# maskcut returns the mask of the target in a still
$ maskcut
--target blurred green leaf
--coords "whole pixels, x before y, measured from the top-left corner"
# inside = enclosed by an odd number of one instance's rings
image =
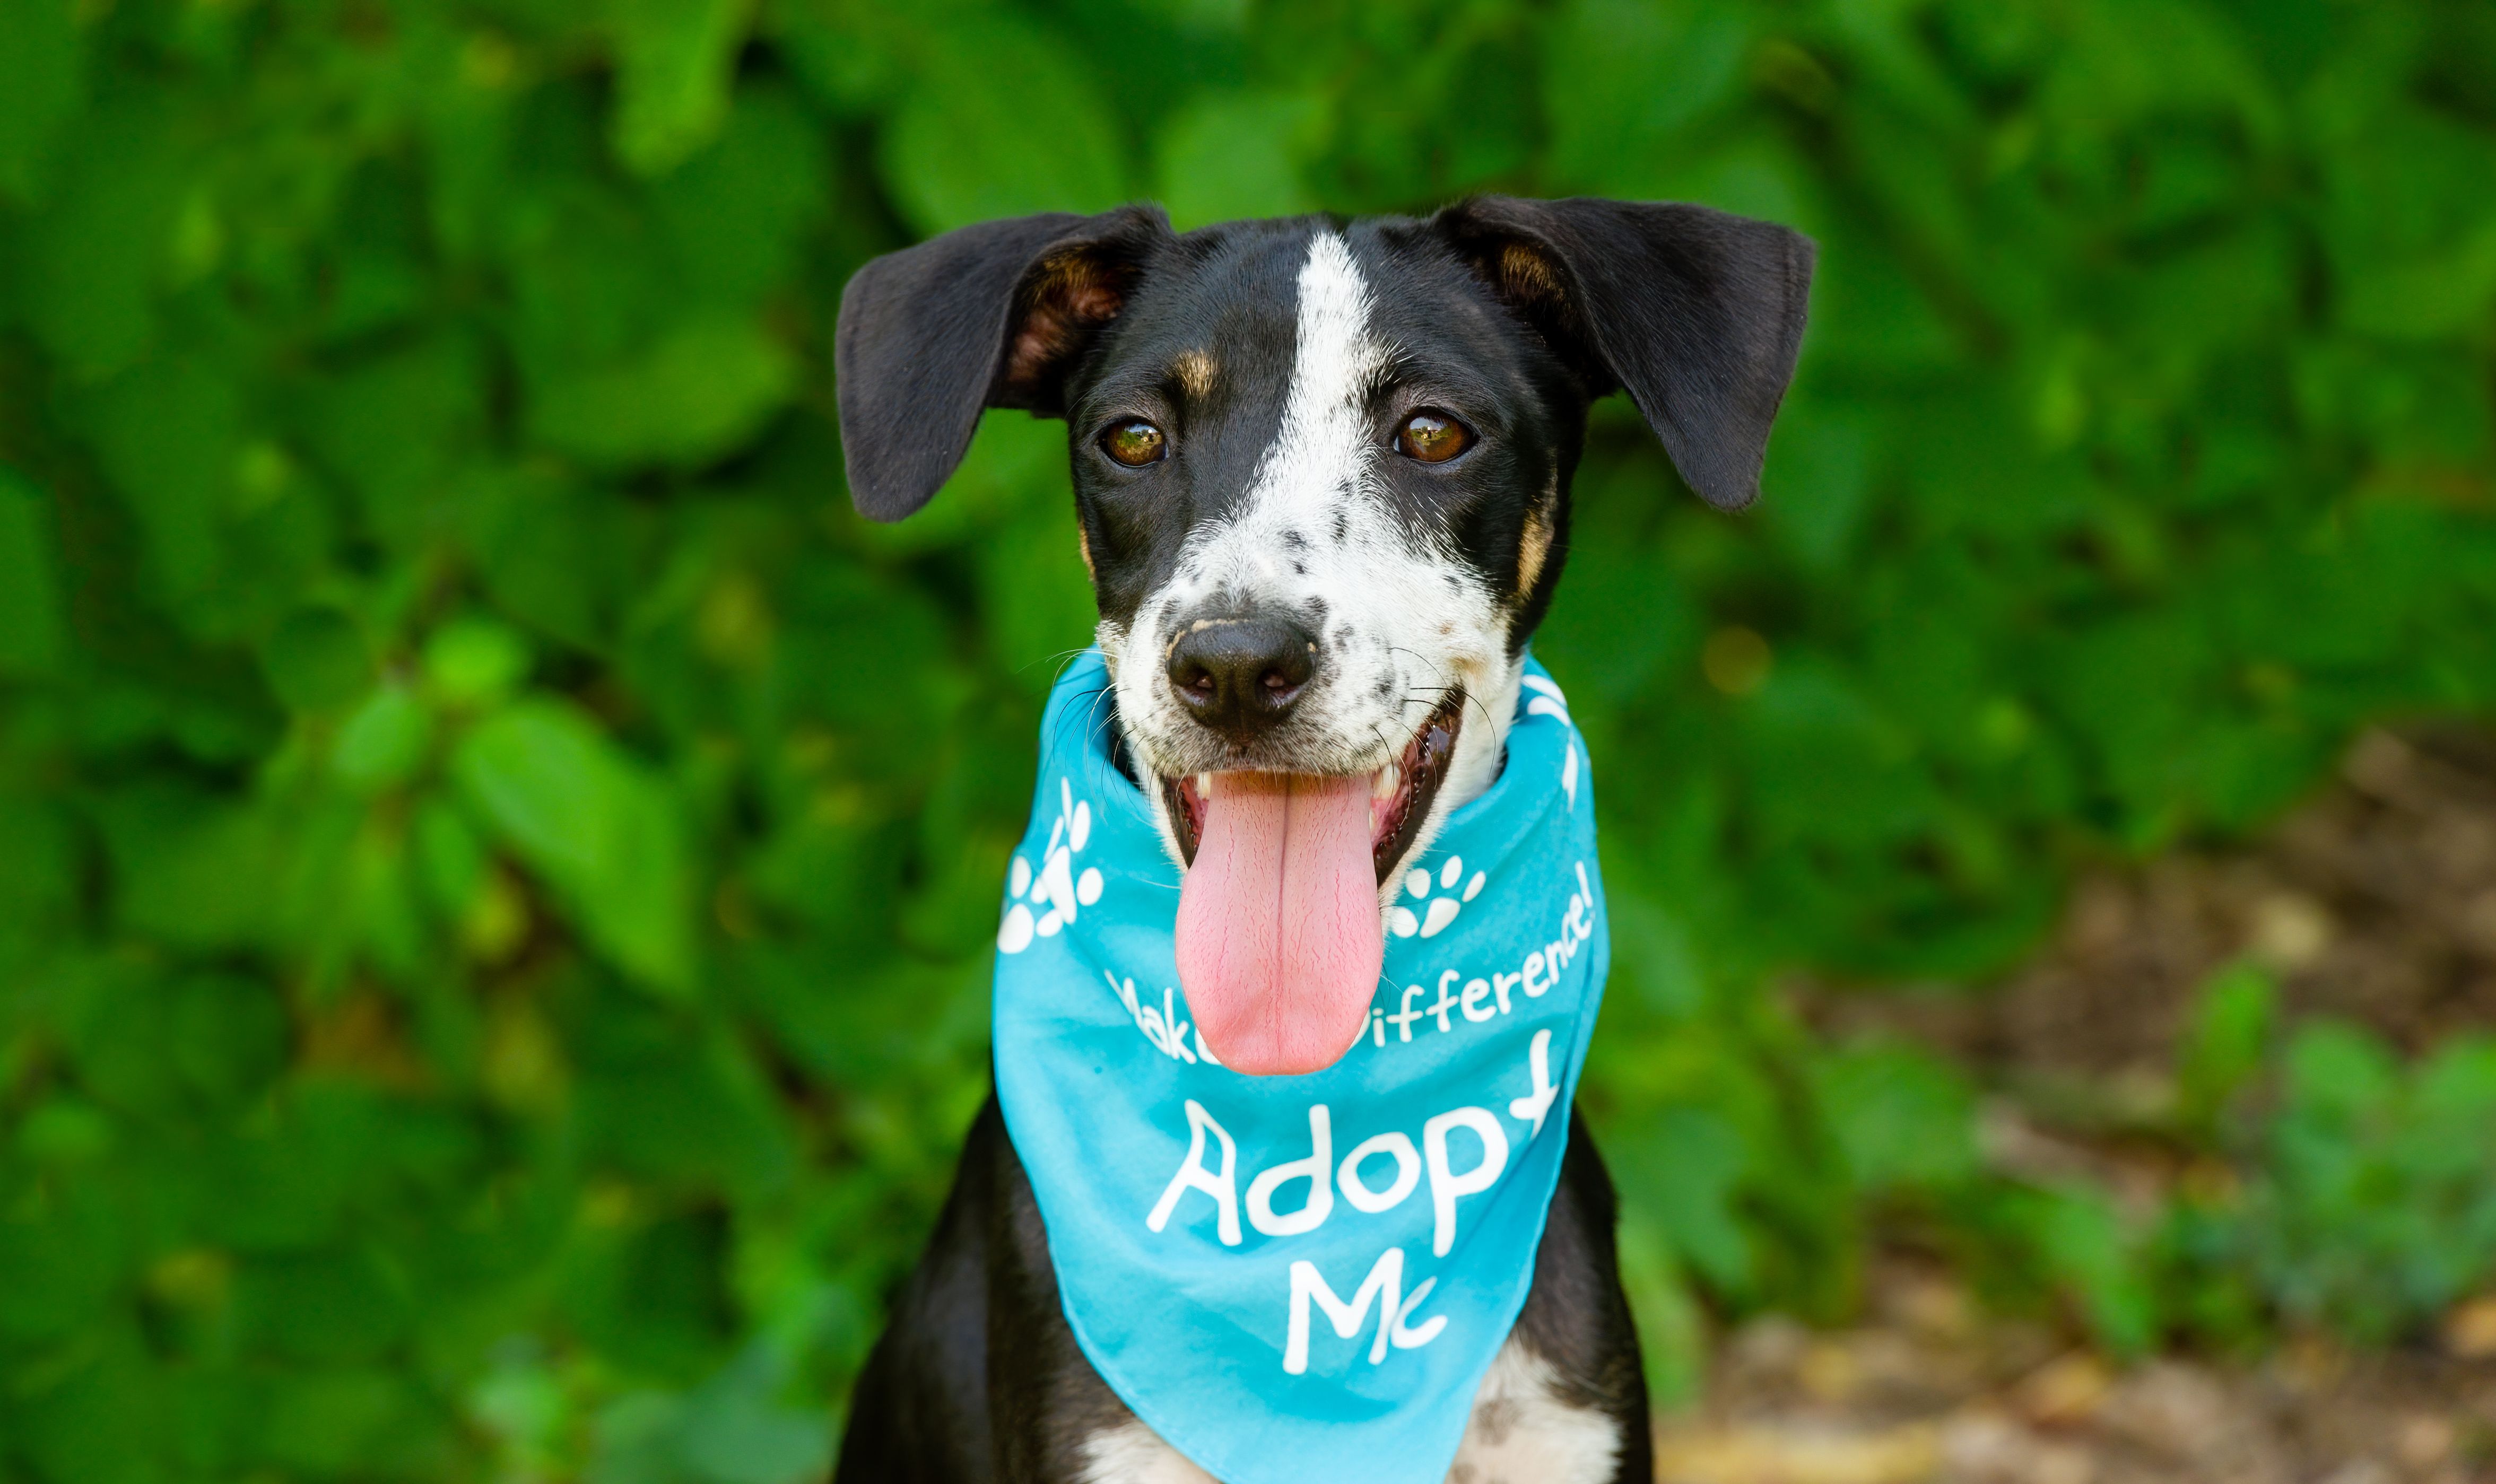
[[[1745,58],[1754,41],[1754,23],[1741,6],[1715,4],[1654,6],[1632,0],[1574,0],[1544,36],[1544,57],[1553,134],[1549,168],[1561,191],[1639,199],[1659,195],[1650,182],[1678,146],[1682,131],[1741,96]]]
[[[292,1028],[283,1002],[268,985],[241,974],[209,973],[180,982],[165,1016],[174,1063],[197,1092],[219,1102],[237,1102],[263,1090],[286,1068]]]
[[[836,176],[815,122],[783,91],[750,85],[738,92],[723,137],[671,171],[652,187],[652,207],[683,273],[702,299],[728,305],[747,306],[784,289],[790,275],[799,267],[806,230],[816,225]]]
[[[776,1395],[786,1387],[784,1372],[760,1346],[751,1348],[703,1384],[682,1397],[644,1394],[620,1400],[601,1418],[599,1448],[589,1475],[597,1484],[785,1484],[821,1475],[832,1462],[828,1418],[787,1407]]]
[[[92,374],[121,367],[138,355],[154,331],[153,292],[167,255],[187,176],[184,143],[172,126],[165,100],[125,96],[59,136],[61,146],[49,169],[57,178],[18,253],[23,278],[13,296],[47,346],[80,373]],[[26,93],[11,93],[10,110],[24,107],[17,129],[42,112],[44,95],[59,84],[38,83]],[[55,8],[54,0],[16,0],[12,15]],[[48,48],[38,37],[30,60],[40,67]],[[36,139],[29,137],[24,167],[30,169]]]
[[[2281,1106],[2249,1142],[2253,1183],[2244,1203],[2217,1218],[2207,1259],[2247,1270],[2265,1296],[2287,1314],[2378,1344],[2412,1332],[2496,1274],[2496,1148],[2483,1135],[2496,1112],[2496,1046],[2482,1036],[2458,1037],[2421,1065],[2404,1067],[2377,1037],[2352,1027],[2320,1021],[2300,1028],[2286,1048]]]
[[[1205,97],[1166,126],[1158,135],[1156,164],[1159,199],[1179,231],[1240,218],[1292,215],[1313,210],[1316,203],[1300,180],[1298,163],[1318,121],[1318,105],[1312,100],[1280,95],[1249,95]]]
[[[275,820],[265,812],[167,789],[132,790],[113,800],[105,815],[105,832],[115,870],[118,918],[130,932],[196,950],[239,947],[256,940],[273,916],[267,886],[283,866],[285,850]]]
[[[696,464],[717,457],[754,430],[788,396],[794,369],[786,351],[758,325],[743,320],[707,317],[684,322],[644,352],[609,366],[573,373],[542,388],[532,407],[533,425],[547,445],[598,464],[664,463]]]
[[[301,711],[331,711],[359,696],[371,681],[373,665],[369,647],[359,627],[350,616],[328,608],[305,608],[287,618],[263,648],[262,663],[271,686],[289,707]]]
[[[74,1100],[53,1099],[33,1107],[17,1128],[17,1152],[38,1165],[75,1164],[92,1161],[111,1152],[115,1142],[109,1118],[95,1108]],[[18,1305],[0,1312],[0,1323],[9,1322],[8,1314],[24,1312]]]
[[[2147,1351],[2157,1338],[2159,1321],[2155,1299],[2134,1243],[2127,1238],[2115,1212],[2104,1197],[2090,1190],[2049,1191],[2037,1209],[2036,1238],[2048,1272],[2070,1290],[2099,1343],[2118,1356],[2137,1356]]]
[[[715,134],[728,114],[730,77],[750,9],[740,0],[620,0],[614,10],[618,43],[618,101],[612,132],[617,154],[630,168],[644,173],[659,173],[673,166]]]
[[[1735,1209],[1739,1189],[1751,1162],[1738,1130],[1717,1115],[1700,1108],[1669,1109],[1649,1120],[1634,1141],[1616,1141],[1609,1156],[1628,1208],[1654,1225],[1680,1256],[1717,1286],[1738,1294],[1749,1293],[1756,1283],[1751,1251]]]
[[[436,695],[452,707],[476,708],[498,700],[526,677],[532,661],[526,641],[510,627],[487,618],[470,617],[447,622],[427,636],[423,652],[424,677]]]
[[[179,603],[204,595],[222,572],[233,505],[232,477],[242,448],[242,423],[239,387],[210,361],[191,359],[154,361],[137,367],[93,389],[86,404],[102,462],[136,516],[145,540],[151,573],[165,596]]]
[[[2213,1130],[2220,1113],[2264,1063],[2277,1023],[2278,989],[2269,974],[2255,965],[2239,963],[2223,970],[2200,988],[2178,1049],[2179,1116],[2187,1128],[2206,1136]]]
[[[47,167],[57,138],[78,108],[83,88],[83,55],[73,18],[73,5],[52,0],[27,0],[0,9],[0,197],[34,197],[47,174]]]
[[[2334,1022],[2316,1022],[2302,1027],[2289,1044],[2286,1060],[2287,1097],[2293,1104],[2316,1117],[2342,1123],[2362,1119],[2385,1107],[2398,1088],[2396,1065],[2389,1049],[2376,1036],[2356,1027]]]
[[[1945,1190],[1969,1179],[1977,1171],[1975,1096],[1961,1074],[1932,1054],[1904,1045],[1866,1045],[1830,1055],[1819,1070],[1817,1083],[1827,1122],[1844,1153],[1857,1188],[1875,1193],[1905,1190]]]
[[[332,764],[351,787],[373,790],[404,782],[422,761],[432,738],[431,718],[420,701],[403,687],[386,686],[378,689],[341,724],[332,755]]]
[[[437,535],[460,464],[473,455],[484,433],[484,376],[475,346],[455,334],[440,334],[324,378],[304,400],[301,433],[311,449],[357,492],[376,529],[394,544],[417,545]]]
[[[487,862],[484,847],[461,814],[439,797],[425,800],[415,816],[414,843],[423,881],[446,915],[455,917],[469,909],[485,881]]]
[[[1060,41],[1000,12],[970,12],[953,18],[941,35],[928,37],[912,79],[883,139],[882,164],[886,185],[914,225],[928,233],[986,219],[1041,211],[1098,212],[1117,203],[1126,195],[1128,171],[1117,131],[1087,72]]]
[[[406,1376],[382,1369],[320,1369],[291,1374],[272,1386],[265,1421],[267,1453],[276,1463],[316,1475],[351,1474],[423,1456],[407,1448],[409,1425],[420,1413],[421,1403]]]
[[[451,764],[470,802],[530,867],[558,893],[593,943],[641,984],[673,997],[691,992],[694,962],[688,860],[675,804],[666,788],[614,746],[590,719],[575,709],[545,700],[527,700],[486,719],[458,743]]]
[[[55,541],[50,529],[50,503],[16,472],[0,464],[0,676],[21,677],[48,673],[64,656],[65,636]]]

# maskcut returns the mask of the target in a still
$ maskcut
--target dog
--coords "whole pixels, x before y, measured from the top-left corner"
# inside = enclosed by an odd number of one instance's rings
[[[845,287],[835,338],[838,403],[851,497],[868,518],[900,520],[930,500],[959,463],[985,409],[1015,408],[1068,422],[1078,544],[1099,603],[1098,643],[1112,677],[1119,765],[1144,793],[1170,856],[1188,869],[1217,810],[1282,776],[1365,795],[1376,900],[1314,905],[1316,938],[1375,936],[1403,873],[1454,809],[1497,779],[1529,639],[1550,604],[1569,548],[1571,485],[1592,402],[1624,389],[1696,494],[1726,510],[1755,499],[1767,437],[1799,351],[1815,248],[1794,231],[1692,205],[1486,197],[1420,219],[1303,217],[1217,225],[1179,235],[1152,206],[986,222],[869,262]],[[1065,1317],[1028,1178],[993,1099],[972,1127],[952,1196],[856,1387],[838,1482],[1175,1484],[1210,1478],[1133,1415],[1085,1360]],[[1479,1391],[1451,1480],[1640,1481],[1653,1475],[1644,1379],[1614,1256],[1614,1191],[1575,1112],[1525,1305]],[[1182,895],[1176,951],[1201,1034],[1232,1070],[1283,1075],[1325,1067],[1367,1023],[1377,958],[1348,971],[1221,952],[1228,907],[1218,882]]]

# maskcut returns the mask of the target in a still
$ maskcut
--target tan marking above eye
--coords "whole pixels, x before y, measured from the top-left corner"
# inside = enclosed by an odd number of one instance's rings
[[[1443,462],[1465,450],[1474,441],[1474,434],[1465,424],[1443,413],[1424,411],[1411,415],[1398,431],[1395,447],[1405,455],[1426,463]]]
[[[1216,373],[1215,361],[1203,350],[1191,350],[1180,355],[1173,363],[1172,372],[1174,379],[1189,396],[1200,398],[1209,395]]]
[[[1099,440],[1099,447],[1113,460],[1130,467],[1139,467],[1152,463],[1165,456],[1167,442],[1162,430],[1148,421],[1137,419],[1117,424],[1106,431]]]

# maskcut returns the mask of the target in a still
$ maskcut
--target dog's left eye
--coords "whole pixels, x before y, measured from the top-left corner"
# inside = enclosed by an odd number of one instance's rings
[[[1101,436],[1098,444],[1109,457],[1123,465],[1138,467],[1152,463],[1165,455],[1166,440],[1161,430],[1150,422],[1139,419],[1113,425]]]
[[[1443,462],[1465,450],[1474,441],[1474,434],[1466,425],[1447,414],[1424,410],[1408,417],[1397,433],[1396,448],[1401,453],[1425,463]]]

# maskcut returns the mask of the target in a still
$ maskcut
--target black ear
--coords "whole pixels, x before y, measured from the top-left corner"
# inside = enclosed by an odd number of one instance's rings
[[[1768,431],[1796,363],[1815,255],[1810,239],[1787,228],[1688,204],[1631,203],[1585,198],[1549,201],[1482,196],[1445,209],[1434,223],[1504,298],[1535,325],[1599,394],[1626,388],[1689,485],[1715,507],[1732,510],[1756,500]]]
[[[1175,239],[1159,207],[1133,205],[1091,217],[1055,213],[974,225],[866,263],[843,290],[835,336],[838,409],[848,480],[855,506],[873,520],[897,521],[923,506],[959,465],[985,407],[1022,407],[1044,416],[1062,416],[1063,372],[1100,327],[1115,318],[1153,250]]]

